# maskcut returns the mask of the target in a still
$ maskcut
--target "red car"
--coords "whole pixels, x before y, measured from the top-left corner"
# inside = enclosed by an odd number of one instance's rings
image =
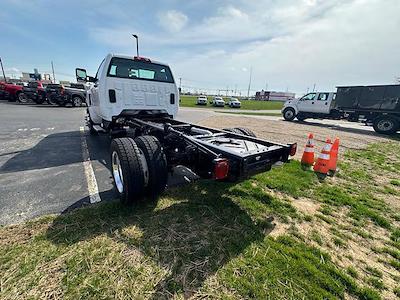
[[[22,95],[23,86],[10,83],[0,82],[0,98],[7,99],[10,101],[14,101],[19,100],[19,99]]]

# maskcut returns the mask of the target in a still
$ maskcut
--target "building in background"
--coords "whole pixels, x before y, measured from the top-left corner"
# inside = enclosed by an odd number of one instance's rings
[[[255,96],[255,100],[264,101],[285,101],[296,98],[295,97],[295,93],[286,92],[282,92],[268,91],[260,90],[262,91],[257,91]]]

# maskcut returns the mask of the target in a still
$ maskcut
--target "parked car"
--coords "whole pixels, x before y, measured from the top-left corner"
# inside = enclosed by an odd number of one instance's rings
[[[60,84],[48,84],[45,89],[46,91],[46,98],[48,103],[54,105],[59,105],[60,101],[60,100],[64,95],[64,87]]]
[[[65,102],[64,105],[68,105],[69,104],[73,106],[74,107],[79,107],[83,105],[81,104],[86,104],[86,89],[85,85],[81,84],[77,83],[79,84],[73,84],[72,83],[70,87],[64,87]]]
[[[68,105],[76,107],[80,107],[85,102],[86,96],[86,90],[84,84],[76,84],[72,83],[70,87],[65,87],[59,84],[50,84],[46,86],[47,99],[48,103],[53,105],[66,106]]]
[[[27,86],[24,86],[22,90],[22,94],[19,95],[18,101],[22,103],[26,103],[30,100],[31,100],[38,104],[43,104],[46,100],[46,93],[45,88],[42,82],[40,81],[30,81],[32,82],[28,82]]]
[[[241,106],[241,102],[236,98],[230,98],[228,104],[229,107],[234,108],[240,108]]]
[[[17,101],[22,93],[23,86],[22,85],[12,84],[14,83],[1,82],[1,86],[0,89],[2,90],[1,94],[2,94],[3,99],[8,99],[8,101]]]
[[[0,82],[0,100],[5,100],[9,98],[9,92],[5,90],[6,84],[4,82]]]
[[[218,107],[223,107],[225,106],[225,102],[222,97],[216,96],[214,98],[213,96],[212,104],[213,106]]]
[[[207,105],[207,96],[199,96],[198,95],[196,104],[199,105]]]

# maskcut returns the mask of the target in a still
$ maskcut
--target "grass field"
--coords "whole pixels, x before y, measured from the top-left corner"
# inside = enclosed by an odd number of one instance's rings
[[[280,110],[283,106],[283,102],[277,101],[265,101],[245,100],[241,100],[241,109],[256,110]],[[181,95],[180,98],[181,99],[180,106],[185,107],[208,108],[216,109],[221,110],[226,109],[230,109],[228,105],[223,108],[221,107],[214,107],[208,103],[207,106],[196,105],[196,101],[197,97],[195,96],[191,96]],[[228,102],[228,98],[224,97],[225,102]],[[208,100],[211,101],[212,97],[208,96]]]
[[[320,183],[312,172],[301,170],[299,162],[295,161],[237,184],[202,181],[195,184],[169,190],[157,203],[128,208],[122,206],[117,202],[97,204],[57,216],[48,216],[24,224],[0,228],[0,299],[43,298],[85,299],[198,298],[242,299],[323,299],[349,298],[368,299],[394,298],[400,295],[400,210],[398,205],[400,197],[400,156],[397,143],[379,143],[361,151],[347,150],[337,176]]]

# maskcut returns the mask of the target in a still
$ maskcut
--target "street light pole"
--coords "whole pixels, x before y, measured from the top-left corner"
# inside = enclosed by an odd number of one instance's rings
[[[138,35],[134,34],[131,35],[136,39],[136,43],[137,57],[139,57],[139,52],[138,39]]]
[[[249,82],[247,94],[247,100],[249,100],[249,96],[251,84],[252,78],[252,67],[250,67],[250,73]]]
[[[51,61],[52,70],[53,76],[53,83],[56,83],[55,75],[53,61]]]
[[[4,70],[3,65],[1,58],[0,57],[0,62],[2,70],[4,81],[5,82],[7,82]]]

